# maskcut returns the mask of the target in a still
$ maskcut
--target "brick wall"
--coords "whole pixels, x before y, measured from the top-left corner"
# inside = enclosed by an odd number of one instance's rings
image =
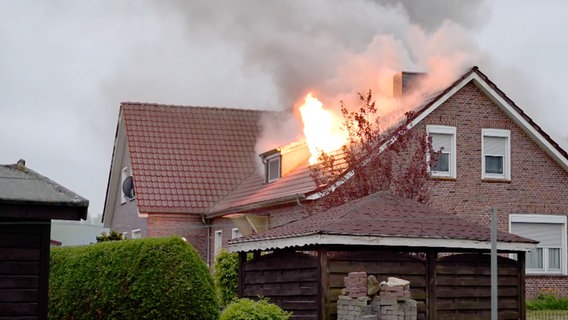
[[[219,217],[220,218],[215,218],[210,221],[211,225],[210,251],[210,265],[213,265],[215,259],[214,252],[214,244],[215,238],[214,236],[216,231],[222,231],[222,248],[227,249],[228,247],[227,242],[232,239],[232,229],[237,227],[229,218],[225,218]]]
[[[207,233],[208,226],[203,223],[200,215],[190,214],[158,214],[154,213],[148,215],[147,221],[148,237],[165,237],[173,235],[177,235],[186,239],[200,254],[204,261],[207,261]]]
[[[471,83],[463,88],[421,122],[414,130],[425,132],[426,125],[443,125],[456,127],[457,171],[457,179],[433,180],[429,182],[432,190],[431,205],[451,213],[455,213],[472,221],[489,226],[492,206],[498,209],[498,226],[500,230],[509,231],[509,214],[568,214],[568,173],[564,170],[532,140],[500,109],[479,89]],[[484,181],[481,177],[482,164],[481,160],[482,128],[506,129],[510,130],[511,152],[511,180],[496,182]],[[558,289],[562,295],[568,296],[568,277],[554,276],[527,276],[527,296],[532,297],[537,296],[542,287],[550,286]]]

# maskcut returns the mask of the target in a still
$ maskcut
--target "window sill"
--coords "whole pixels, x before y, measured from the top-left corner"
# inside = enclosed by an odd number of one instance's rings
[[[431,175],[430,178],[430,179],[438,181],[455,181],[458,180],[454,177],[444,176],[435,176]]]
[[[493,183],[511,183],[511,181],[510,179],[496,178],[482,178],[482,182]]]
[[[566,275],[566,274],[555,272],[548,272],[550,273],[542,272],[529,272],[525,271],[525,275],[527,276],[544,277],[548,277],[552,276],[557,277],[565,277]]]

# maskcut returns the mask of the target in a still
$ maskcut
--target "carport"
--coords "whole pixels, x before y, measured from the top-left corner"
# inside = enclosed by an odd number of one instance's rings
[[[409,280],[413,299],[418,300],[418,319],[477,319],[490,317],[490,229],[419,203],[384,192],[380,192],[259,234],[229,241],[229,250],[240,253],[239,293],[241,297],[267,297],[273,302],[294,313],[293,319],[336,319],[336,299],[343,287],[343,278],[350,272],[363,271],[376,276],[379,281],[394,276]],[[498,261],[499,297],[499,319],[525,319],[525,252],[536,247],[536,241],[499,231],[497,247],[500,254]],[[249,251],[254,253],[254,258],[246,262],[246,255]],[[516,259],[508,258],[511,253]]]

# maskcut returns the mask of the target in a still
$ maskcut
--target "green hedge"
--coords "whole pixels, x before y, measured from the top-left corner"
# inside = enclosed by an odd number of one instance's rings
[[[51,262],[49,296],[49,319],[217,319],[220,314],[212,276],[194,248],[178,237],[170,237],[106,242],[80,247],[71,247],[53,248],[51,252]]]
[[[246,298],[234,301],[228,305],[221,315],[220,320],[289,320],[292,314],[293,313],[284,311],[276,305],[269,303],[267,299],[263,299],[256,301]]]
[[[221,251],[216,257],[214,267],[214,279],[217,287],[221,305],[226,306],[232,301],[238,297],[238,275],[239,259],[237,253],[230,253],[226,251]]]

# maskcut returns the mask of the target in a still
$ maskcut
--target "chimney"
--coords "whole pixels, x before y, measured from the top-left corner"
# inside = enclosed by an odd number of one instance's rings
[[[402,97],[405,94],[411,91],[416,87],[420,80],[426,76],[426,73],[416,72],[407,72],[403,71],[398,73],[393,76],[393,97],[398,98]]]

